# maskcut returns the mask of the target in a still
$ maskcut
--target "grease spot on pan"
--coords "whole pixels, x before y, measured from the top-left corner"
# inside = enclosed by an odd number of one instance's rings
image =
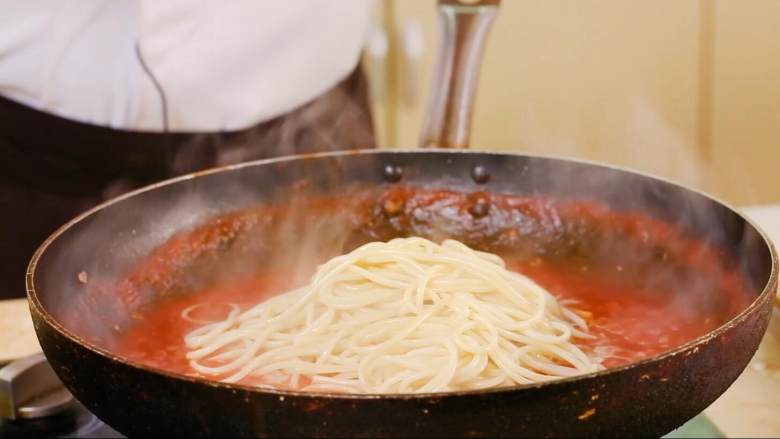
[[[584,420],[589,418],[595,414],[596,413],[596,409],[595,408],[591,408],[587,410],[580,415],[578,417],[579,420]]]
[[[314,411],[318,411],[322,409],[326,406],[323,402],[316,401],[312,401],[307,403],[306,403],[304,407],[304,410],[308,412]]]

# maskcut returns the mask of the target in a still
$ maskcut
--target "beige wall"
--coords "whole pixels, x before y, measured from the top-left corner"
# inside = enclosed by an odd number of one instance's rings
[[[780,185],[774,185],[774,165],[780,159],[780,0],[505,0],[489,40],[480,83],[472,142],[474,147],[580,157],[624,165],[651,172],[708,190],[738,203],[780,202]],[[409,147],[416,146],[424,95],[412,106],[405,106],[398,97],[403,83],[403,59],[396,49],[390,59],[390,95],[381,121],[386,130],[385,145]],[[436,36],[433,0],[384,0],[385,25],[416,19],[425,29],[426,52],[422,63],[423,91],[427,88]]]
[[[780,202],[780,0],[747,0],[735,1],[723,0],[717,2],[715,23],[717,31],[714,40],[714,69],[712,93],[712,163],[717,175],[715,190],[737,200],[765,202]]]

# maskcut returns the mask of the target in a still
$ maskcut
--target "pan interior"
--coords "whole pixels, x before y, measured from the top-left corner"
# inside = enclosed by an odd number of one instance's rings
[[[566,165],[608,175],[610,185],[619,177],[637,193],[640,201],[589,188],[560,192],[560,181],[542,188],[508,182],[496,171],[490,184],[453,182],[445,177],[433,182],[408,177],[401,181],[388,181],[385,167],[364,167],[357,177],[323,183],[292,171],[298,178],[271,190],[247,190],[246,181],[218,173],[141,193],[111,205],[75,223],[48,246],[35,270],[35,294],[49,314],[65,329],[101,349],[116,353],[127,334],[144,325],[144,319],[164,305],[256,279],[272,277],[289,286],[305,282],[319,263],[366,242],[404,236],[423,236],[437,241],[453,237],[473,247],[497,253],[520,270],[544,284],[593,282],[592,295],[603,285],[617,286],[613,291],[655,304],[654,320],[671,314],[698,330],[693,339],[715,329],[745,310],[764,288],[771,270],[771,256],[760,234],[733,211],[696,193],[638,175],[581,164]],[[675,197],[665,198],[657,194],[684,194],[688,203],[699,206],[694,214],[679,211]],[[232,193],[228,201],[200,188],[216,186],[219,194]],[[652,197],[647,197],[647,180],[653,183]],[[542,166],[561,166],[549,161],[539,159]],[[241,177],[256,168],[235,171]],[[235,191],[235,181],[242,181],[240,192]],[[380,179],[369,185],[359,179]],[[473,160],[463,170],[473,171]],[[140,215],[133,206],[144,206]]]

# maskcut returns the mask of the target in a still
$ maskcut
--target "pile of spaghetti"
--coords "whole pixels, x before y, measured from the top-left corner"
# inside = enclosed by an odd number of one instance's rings
[[[504,261],[496,255],[474,250],[452,239],[439,244],[419,237],[370,243],[322,264],[307,286],[273,297],[243,312],[235,305],[225,320],[209,323],[185,335],[190,365],[197,372],[227,382],[251,382],[274,387],[311,391],[360,393],[415,393],[478,389],[538,382],[601,370],[600,362],[580,349],[572,340],[589,337],[587,323],[531,279],[506,269]]]

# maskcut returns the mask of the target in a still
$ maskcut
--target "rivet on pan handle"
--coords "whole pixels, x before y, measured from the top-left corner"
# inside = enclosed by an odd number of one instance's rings
[[[490,27],[498,12],[500,0],[439,0],[437,6],[440,25],[439,47],[431,87],[431,92],[423,122],[420,142],[422,147],[465,148],[469,146],[470,130],[475,97],[484,46]]]

